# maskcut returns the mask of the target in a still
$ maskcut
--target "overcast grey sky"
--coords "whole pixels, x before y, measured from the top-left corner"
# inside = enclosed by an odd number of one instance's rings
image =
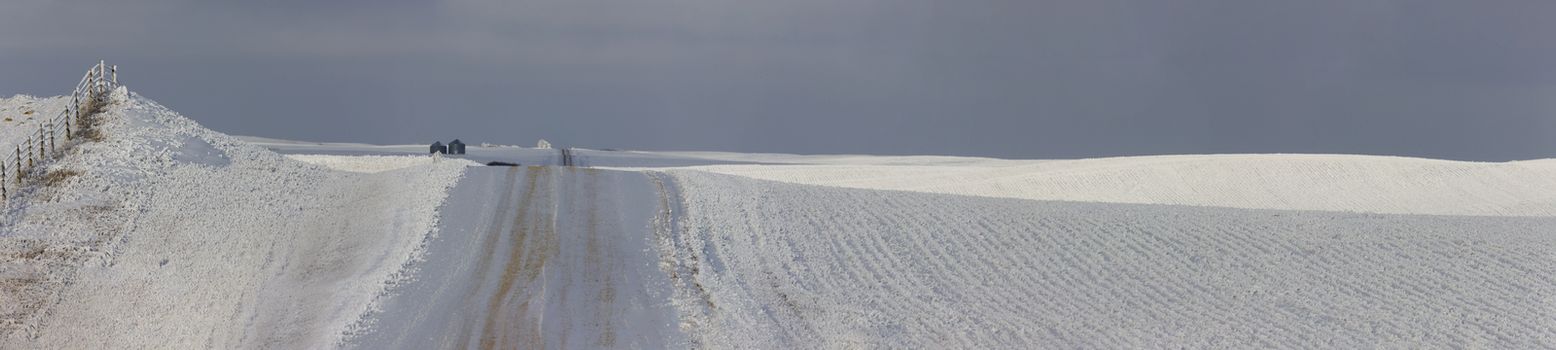
[[[1300,1],[1026,0],[809,0],[761,1],[693,0],[200,1],[188,0],[114,1],[6,0],[0,3],[0,94],[62,95],[98,57],[120,64],[122,80],[132,89],[224,133],[317,141],[415,143],[461,138],[469,142],[532,145],[537,138],[578,147],[809,153],[942,154],[1029,158],[1061,158],[1141,154],[1278,152],[1387,154],[1470,160],[1556,158],[1556,0],[1304,0]]]

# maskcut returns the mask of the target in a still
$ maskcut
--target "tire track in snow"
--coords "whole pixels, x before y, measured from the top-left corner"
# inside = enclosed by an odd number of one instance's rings
[[[510,234],[510,252],[498,280],[497,290],[488,303],[488,313],[481,332],[480,348],[487,349],[520,347],[543,348],[545,344],[541,331],[542,322],[522,322],[530,316],[531,297],[544,292],[544,286],[532,287],[548,260],[556,251],[555,207],[548,204],[555,202],[550,190],[553,178],[549,167],[532,167],[526,176],[525,193],[518,205]]]
[[[560,160],[560,165],[564,167],[572,167],[579,166],[575,163],[575,159],[573,149],[569,147],[565,147],[563,148],[559,148]]]
[[[592,312],[594,322],[600,325],[598,333],[589,347],[615,347],[616,339],[614,305],[616,301],[616,281],[621,278],[620,271],[610,264],[612,258],[608,253],[616,251],[613,240],[602,238],[603,224],[599,208],[604,205],[601,196],[604,191],[600,178],[600,170],[594,169],[568,168],[566,171],[579,181],[582,188],[591,190],[578,191],[575,196],[582,201],[574,212],[582,211],[581,217],[583,221],[582,233],[584,238],[583,276],[578,276],[588,281],[587,285],[597,286],[590,297],[595,301]],[[559,293],[565,296],[572,293],[564,290]]]
[[[662,172],[644,172],[658,193],[659,210],[654,220],[654,241],[660,254],[659,268],[667,274],[673,289],[672,298],[680,314],[677,329],[687,335],[689,345],[694,348],[705,348],[713,330],[711,317],[719,308],[700,279],[701,275],[700,261],[693,247],[696,235],[687,231],[681,221],[686,211],[681,191],[674,177]]]
[[[478,231],[482,233],[481,252],[475,265],[475,269],[484,280],[496,254],[502,236],[499,232],[505,232],[502,228],[513,226],[506,219],[506,215],[494,215],[488,227],[492,229]],[[500,198],[494,209],[499,210],[511,210],[515,196],[520,196],[515,192],[518,182],[517,173],[521,171],[519,167],[509,167],[505,173]],[[479,289],[471,288],[463,293],[466,300],[477,300]],[[469,339],[473,334],[469,332],[462,332],[456,344],[469,344]],[[525,172],[525,184],[530,184],[534,182],[535,172]],[[479,320],[467,319],[462,321],[468,329],[474,329],[469,325]],[[533,186],[527,186],[524,191],[533,191]]]

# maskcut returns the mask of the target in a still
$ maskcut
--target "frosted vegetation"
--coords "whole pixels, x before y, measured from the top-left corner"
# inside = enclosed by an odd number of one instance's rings
[[[31,180],[19,199],[5,202],[0,231],[0,348],[365,348],[559,347],[570,348],[1553,348],[1556,341],[1556,160],[1485,163],[1374,156],[1310,155],[1189,155],[1066,160],[1008,160],[962,157],[757,154],[567,150],[577,168],[561,167],[561,149],[472,146],[467,156],[428,157],[424,145],[330,144],[232,137],[209,130],[145,98],[119,89],[104,110],[106,140],[77,144],[38,174],[64,174],[51,181]],[[31,108],[45,114],[58,100],[19,97],[0,101],[0,116]],[[520,167],[471,167],[493,160],[525,164]]]

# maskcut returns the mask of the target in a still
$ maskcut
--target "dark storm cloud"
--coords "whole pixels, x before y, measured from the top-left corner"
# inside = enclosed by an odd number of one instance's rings
[[[804,0],[771,2],[696,0],[648,1],[333,1],[225,2],[167,0],[127,3],[20,0],[0,4],[0,93],[58,94],[99,56],[119,63],[130,87],[223,132],[284,138],[405,144],[456,137],[481,142],[528,144],[537,138],[584,147],[835,153],[952,154],[1031,158],[1177,153],[1307,152],[1387,154],[1482,160],[1556,157],[1556,45],[1555,4],[1543,1],[973,1]]]

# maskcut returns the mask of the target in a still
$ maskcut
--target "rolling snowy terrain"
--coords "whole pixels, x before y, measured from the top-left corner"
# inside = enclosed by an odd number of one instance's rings
[[[1540,181],[1556,178],[1556,160],[1487,163],[1376,156],[1279,154],[1275,155],[1186,155],[1038,161],[982,161],[949,166],[900,163],[893,165],[871,164],[816,164],[777,166],[747,165],[717,165],[696,168],[705,171],[786,182],[869,189],[896,190],[1022,199],[1231,207],[1240,208],[1314,210],[1405,214],[1521,216],[1556,216],[1556,181]]]
[[[805,155],[540,149],[473,145],[465,156],[425,156],[426,146],[316,143],[227,136],[202,127],[147,99],[120,89],[104,112],[107,140],[78,144],[42,172],[75,171],[57,184],[30,183],[22,198],[5,203],[0,240],[0,348],[806,348],[1552,348],[1556,343],[1556,169],[1554,160],[1487,163],[1350,155],[1191,155],[1062,160],[1027,160],[926,156]],[[522,164],[517,167],[474,167],[490,160]]]

